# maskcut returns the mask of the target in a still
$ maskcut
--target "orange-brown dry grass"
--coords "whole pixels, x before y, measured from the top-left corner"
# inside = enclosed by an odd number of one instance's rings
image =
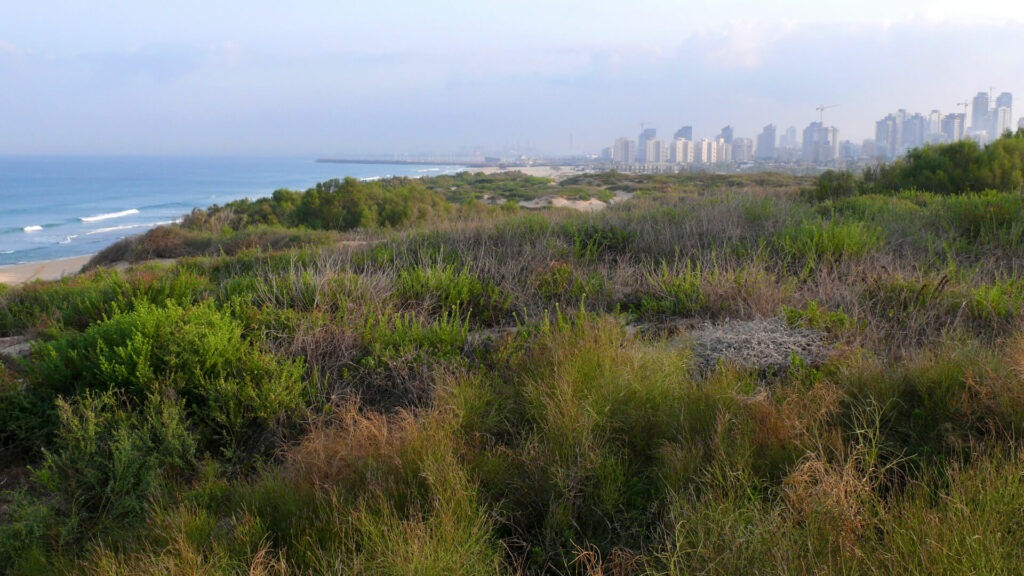
[[[402,458],[405,447],[416,439],[420,433],[419,423],[411,412],[401,411],[391,414],[360,410],[358,403],[349,403],[338,408],[331,418],[316,424],[305,438],[286,452],[286,469],[298,478],[322,488],[376,482],[380,478],[371,473],[376,469],[394,473],[402,467]]]

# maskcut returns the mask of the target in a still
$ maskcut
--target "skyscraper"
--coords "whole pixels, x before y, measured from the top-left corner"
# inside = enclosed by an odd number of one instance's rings
[[[827,163],[837,159],[839,150],[838,131],[835,127],[824,127],[820,122],[813,122],[803,131],[803,151],[802,158],[804,162],[813,163]]]
[[[731,125],[727,125],[722,128],[720,133],[716,138],[716,140],[723,140],[726,144],[731,145],[733,141],[734,134],[734,130]]]
[[[646,163],[660,163],[666,161],[662,157],[662,143],[660,139],[656,138],[652,138],[646,141],[646,148],[644,156]]]
[[[941,133],[941,124],[942,116],[940,111],[934,108],[928,116],[927,134],[932,134]]]
[[[993,130],[990,136],[993,139],[1000,137],[1004,132],[1012,130],[1012,104],[1013,98],[1011,93],[1005,92],[996,97],[995,108],[993,112]]]
[[[676,131],[674,135],[675,140],[680,138],[693,142],[693,130],[692,126],[684,126]]]
[[[635,145],[631,140],[625,137],[622,137],[617,139],[612,147],[612,160],[617,163],[624,164],[632,164],[635,160]]]
[[[990,129],[989,114],[989,95],[985,92],[980,92],[972,99],[971,116],[971,127],[972,131],[977,132],[985,131],[986,132]]]
[[[757,138],[757,144],[755,154],[756,159],[761,160],[774,160],[776,156],[776,127],[772,124],[765,126],[761,134]]]
[[[924,144],[927,131],[927,119],[919,113],[907,117],[903,122],[902,130],[903,148],[907,149],[920,147]]]
[[[898,117],[893,114],[889,114],[884,118],[876,122],[876,136],[875,138],[877,155],[886,158],[893,158],[898,155],[902,148],[902,123]]]
[[[646,151],[647,153],[647,142],[652,139],[656,138],[656,129],[652,128],[645,128],[640,134],[637,143],[637,148],[636,157],[637,162],[642,163],[647,162]]]
[[[749,162],[754,159],[754,143],[752,139],[746,138],[734,138],[732,145],[732,160],[738,163]]]
[[[679,138],[674,141],[672,157],[672,161],[682,164],[689,164],[694,162],[694,146],[692,141],[683,138]]]
[[[966,115],[962,113],[950,114],[945,116],[942,121],[942,131],[947,142],[955,142],[960,140],[964,137],[965,129]]]
[[[795,148],[798,146],[797,135],[797,131],[795,126],[790,126],[780,138],[779,143],[779,148]]]
[[[699,142],[695,143],[695,163],[708,164],[717,162],[717,148],[716,143],[711,141],[706,138],[702,138]]]

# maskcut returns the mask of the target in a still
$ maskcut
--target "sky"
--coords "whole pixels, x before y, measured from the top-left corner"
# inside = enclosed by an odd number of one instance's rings
[[[944,0],[779,1],[557,0],[480,1],[291,1],[35,0],[9,3],[0,9],[0,154],[107,155],[333,155],[498,152],[529,149],[543,154],[596,153],[620,136],[636,137],[642,122],[669,138],[681,125],[693,125],[695,137],[712,137],[728,123],[738,136],[754,137],[767,124],[802,127],[818,119],[817,105],[839,105],[825,112],[825,123],[839,127],[841,140],[872,138],[876,120],[895,110],[955,112],[979,91],[1010,92],[1024,99],[1024,7],[1002,0],[973,3]],[[1015,106],[1014,122],[1024,106]]]

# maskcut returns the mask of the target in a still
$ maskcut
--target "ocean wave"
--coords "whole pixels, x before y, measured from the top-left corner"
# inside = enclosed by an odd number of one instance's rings
[[[0,255],[7,255],[12,254],[16,251],[12,250],[7,250],[5,251],[0,251]]]
[[[172,224],[180,222],[180,220],[173,220],[171,221],[166,221],[151,223],[128,225],[117,226],[98,229],[87,232],[86,235],[91,235],[107,233],[118,231],[142,228],[151,228],[159,226]]]
[[[69,244],[73,241],[72,240],[79,237],[79,235],[75,234],[73,235],[66,236],[64,240],[58,242],[58,244],[64,245]]]
[[[92,222],[118,218],[139,213],[139,210],[135,209],[120,211],[121,212],[108,213],[92,216],[79,218],[83,222]]]
[[[416,171],[420,173],[431,172],[437,172],[441,171],[441,168],[425,168],[427,169],[421,169]]]
[[[24,232],[29,233],[43,230],[43,227],[38,225],[33,225],[29,226],[25,226],[23,229]]]

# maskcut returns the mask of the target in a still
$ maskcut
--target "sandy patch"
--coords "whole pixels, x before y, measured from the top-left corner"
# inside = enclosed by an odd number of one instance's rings
[[[65,276],[73,275],[79,272],[92,257],[91,255],[77,257],[15,265],[5,266],[0,267],[0,283],[12,285],[17,285],[35,280],[57,280]]]
[[[486,174],[494,174],[508,172],[520,172],[529,176],[548,178],[558,181],[587,172],[587,170],[583,170],[572,167],[548,166],[530,166],[526,167],[494,167],[472,168],[468,171]]]

